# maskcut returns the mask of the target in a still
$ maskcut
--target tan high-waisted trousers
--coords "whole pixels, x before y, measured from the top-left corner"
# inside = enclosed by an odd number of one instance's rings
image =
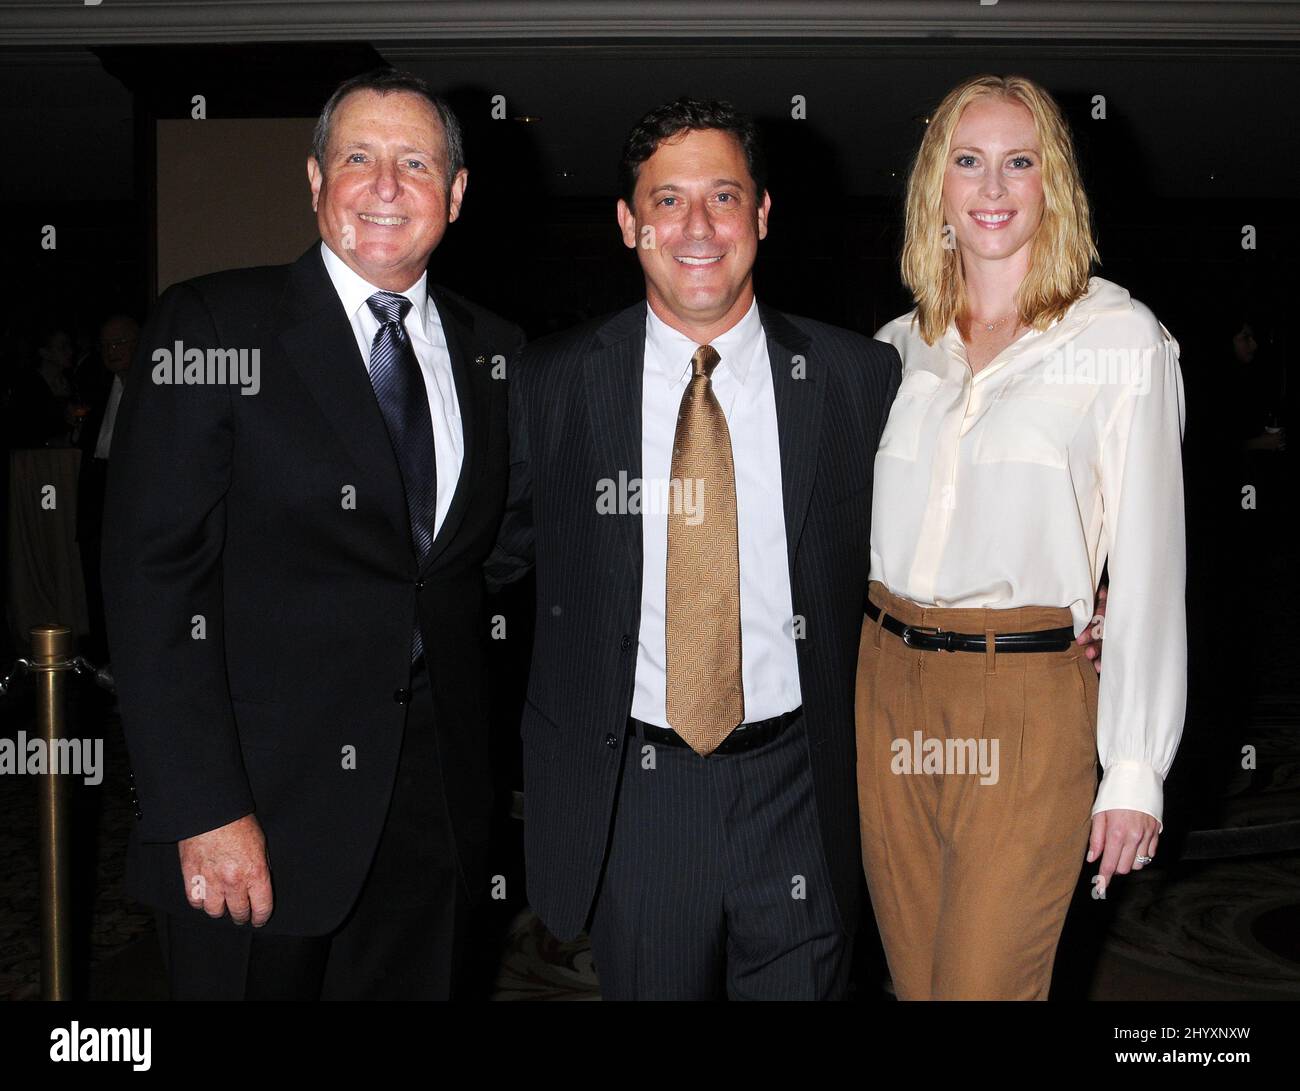
[[[1061,652],[1003,654],[913,650],[869,618],[864,618],[857,674],[857,771],[864,871],[898,999],[1045,999],[1064,918],[1085,859],[1096,786],[1097,674],[1077,643]],[[871,582],[870,602],[907,624],[978,634],[1034,631],[1072,624],[1065,608],[1031,607],[1004,610],[923,608]]]

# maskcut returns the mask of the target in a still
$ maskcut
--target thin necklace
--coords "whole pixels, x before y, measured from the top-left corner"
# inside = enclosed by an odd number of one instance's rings
[[[984,328],[987,332],[991,332],[996,329],[999,325],[1018,313],[1014,311],[992,322],[985,322],[981,320],[977,320]]]

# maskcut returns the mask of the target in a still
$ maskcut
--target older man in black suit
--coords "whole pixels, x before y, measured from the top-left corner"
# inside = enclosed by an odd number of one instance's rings
[[[519,350],[520,330],[426,279],[427,261],[460,209],[467,181],[456,118],[415,76],[383,71],[346,82],[326,104],[307,167],[321,237],[294,264],[213,274],[174,286],[158,301],[127,384],[115,431],[105,529],[104,570],[110,641],[139,806],[129,865],[131,891],[162,910],[158,919],[175,997],[445,998],[452,990],[466,907],[487,893],[482,866],[491,799],[486,742],[484,561],[496,537],[508,480],[505,384],[494,380],[492,363]]]
[[[511,491],[501,538],[488,566],[493,583],[507,583],[536,563],[536,636],[523,725],[527,878],[530,901],[553,933],[569,939],[589,923],[602,994],[608,998],[839,997],[845,990],[861,891],[854,756],[854,674],[868,571],[872,469],[878,438],[899,380],[900,363],[892,347],[825,324],[780,313],[755,300],[751,271],[771,206],[753,124],[723,103],[680,100],[643,117],[627,141],[618,224],[644,269],[647,299],[618,314],[530,345],[511,377]]]

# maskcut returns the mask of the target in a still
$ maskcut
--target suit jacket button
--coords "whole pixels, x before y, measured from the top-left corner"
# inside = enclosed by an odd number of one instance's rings
[[[627,651],[631,649],[633,645],[632,638],[628,635],[624,634],[621,639],[620,646],[623,651]]]
[[[417,579],[415,586],[418,593],[423,590],[426,582],[422,579]]]
[[[404,705],[408,703],[410,699],[410,691],[403,688],[399,688],[394,693],[394,701],[400,705]]]
[[[612,748],[616,747],[617,743],[617,737],[613,734],[606,734],[604,741],[606,746]]]

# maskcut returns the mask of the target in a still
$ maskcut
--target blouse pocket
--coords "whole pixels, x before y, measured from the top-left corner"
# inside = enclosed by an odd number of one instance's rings
[[[916,370],[904,375],[892,406],[878,449],[878,454],[911,461],[917,458],[919,441],[927,411],[942,382],[939,376],[930,371]]]
[[[1061,469],[1067,468],[1069,446],[1084,416],[1086,401],[1063,392],[1061,397],[1041,395],[1042,386],[1035,383],[1034,394],[1017,391],[1014,384],[1002,392],[981,423],[980,435],[973,457],[974,463],[1025,462]]]

